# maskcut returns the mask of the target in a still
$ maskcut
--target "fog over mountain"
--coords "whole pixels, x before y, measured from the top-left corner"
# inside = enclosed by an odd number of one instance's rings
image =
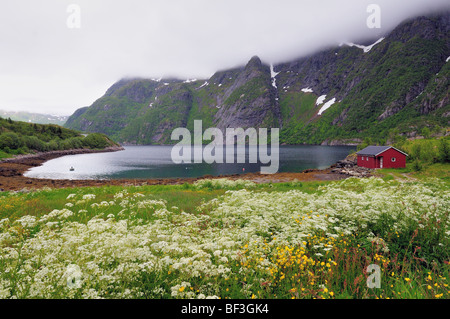
[[[0,109],[54,113],[68,115],[80,107],[90,105],[119,79],[128,76],[152,77],[207,78],[218,70],[245,64],[251,56],[258,55],[264,63],[280,63],[343,42],[369,44],[391,30],[406,18],[450,8],[448,0],[412,1],[373,0],[317,1],[282,0],[229,0],[225,1],[195,0],[159,0],[155,1],[133,0],[128,1],[48,0],[41,1],[24,0],[2,3],[0,13]],[[367,20],[371,13],[366,10],[370,4],[377,4],[381,10],[381,28],[370,29],[367,25]],[[68,10],[70,3],[79,8],[79,28],[69,28],[71,19],[76,11]]]

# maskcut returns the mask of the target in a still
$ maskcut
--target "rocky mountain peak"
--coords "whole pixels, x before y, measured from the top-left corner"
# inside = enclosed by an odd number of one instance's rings
[[[260,68],[262,67],[262,63],[261,59],[257,56],[253,56],[249,61],[246,66],[246,69],[253,68]]]

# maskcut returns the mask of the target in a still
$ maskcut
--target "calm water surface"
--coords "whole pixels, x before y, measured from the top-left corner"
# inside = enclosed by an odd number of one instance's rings
[[[103,153],[71,155],[58,158],[46,162],[41,166],[32,168],[24,176],[35,178],[62,179],[106,179],[151,178],[167,178],[200,177],[206,175],[216,176],[220,175],[239,174],[250,172],[259,172],[262,165],[269,166],[265,164],[258,163],[252,164],[248,162],[248,148],[245,164],[239,164],[236,159],[234,164],[207,163],[191,164],[173,164],[171,157],[172,146],[127,146],[124,151]],[[318,168],[323,169],[345,158],[356,147],[342,146],[280,146],[279,153],[279,172],[300,172],[306,169]],[[69,171],[72,166],[75,171]]]

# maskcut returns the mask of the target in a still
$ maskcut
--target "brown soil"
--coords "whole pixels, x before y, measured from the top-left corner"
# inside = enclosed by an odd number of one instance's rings
[[[191,183],[197,180],[208,178],[215,178],[244,179],[253,181],[259,183],[266,183],[270,182],[274,183],[287,182],[295,180],[302,181],[320,181],[339,180],[349,177],[346,175],[331,172],[331,168],[323,170],[309,170],[299,173],[279,173],[268,175],[257,173],[251,173],[221,176],[211,176],[209,175],[198,178],[177,178],[155,179],[129,179],[107,180],[63,180],[41,179],[30,178],[23,176],[24,172],[33,167],[40,166],[46,161],[60,156],[93,152],[89,150],[74,150],[70,151],[64,151],[43,153],[23,156],[12,159],[8,159],[0,162],[0,191],[15,191],[25,189],[38,189],[46,187],[55,188],[87,187],[93,186],[116,185],[130,186],[131,185],[162,185]],[[106,151],[114,151],[119,149],[110,149]]]

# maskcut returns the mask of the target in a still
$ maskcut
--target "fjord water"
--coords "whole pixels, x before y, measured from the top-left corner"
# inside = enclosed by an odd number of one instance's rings
[[[25,173],[25,176],[33,178],[62,179],[126,179],[199,177],[206,175],[218,176],[223,175],[240,174],[252,172],[260,172],[262,166],[267,166],[271,164],[254,163],[250,164],[248,158],[249,150],[247,146],[245,164],[238,163],[236,154],[234,163],[218,163],[208,164],[204,162],[200,163],[178,164],[173,163],[171,156],[172,146],[126,146],[124,151],[101,153],[71,155],[58,158],[46,162],[41,166],[33,168]],[[323,169],[345,158],[356,147],[346,146],[279,146],[279,172],[300,172],[306,169]],[[74,170],[70,171],[71,166]],[[270,155],[270,146],[268,150]]]

